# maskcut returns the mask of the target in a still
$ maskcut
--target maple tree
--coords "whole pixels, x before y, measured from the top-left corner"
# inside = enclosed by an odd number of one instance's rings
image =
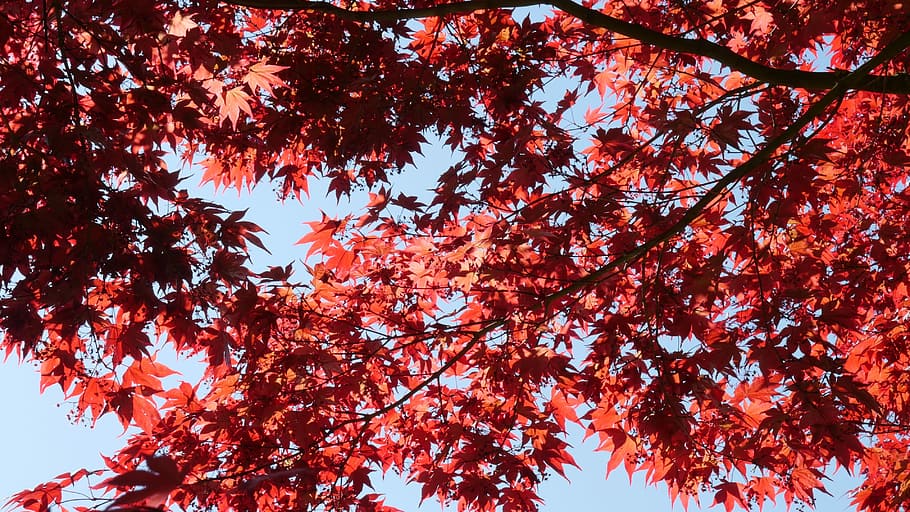
[[[852,504],[865,511],[910,510],[910,246],[907,131],[910,124],[910,6],[895,0],[583,0],[392,0],[321,2],[279,0],[8,0],[0,4],[0,281],[0,326],[5,354],[40,363],[42,388],[58,386],[88,422],[110,413],[134,432],[101,472],[80,470],[14,496],[13,505],[28,510],[103,507],[137,511],[173,506],[189,510],[392,510],[370,484],[383,472],[401,473],[428,498],[454,503],[463,510],[535,510],[540,479],[573,463],[566,432],[575,423],[611,454],[608,469],[644,473],[648,482],[665,484],[674,500],[759,509],[770,500],[811,503],[833,467],[860,475]],[[205,181],[242,190],[267,181],[286,199],[306,201],[310,183],[323,179],[337,198],[365,193],[370,199],[349,216],[310,221],[301,233],[306,265],[250,269],[248,248],[265,244],[245,215],[190,195],[164,158],[173,152],[202,167]],[[414,156],[437,138],[458,163],[440,171],[435,189],[415,198],[395,189],[398,177],[412,166]],[[165,348],[206,361],[200,382],[178,382],[154,354]],[[108,501],[64,504],[63,489],[91,477]]]

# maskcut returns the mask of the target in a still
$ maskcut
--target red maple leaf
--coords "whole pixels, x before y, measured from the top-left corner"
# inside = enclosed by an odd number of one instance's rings
[[[274,95],[273,86],[283,86],[284,82],[275,74],[288,68],[287,66],[283,66],[266,64],[264,60],[251,66],[242,81],[247,83],[254,94],[259,89],[265,90],[270,95]]]
[[[874,0],[591,2],[557,0],[530,7],[525,0],[432,2],[309,2],[305,0],[46,2],[4,0],[0,9],[0,349],[38,367],[41,390],[58,385],[86,423],[113,414],[130,434],[105,463],[115,475],[103,484],[120,510],[144,510],[164,504],[187,510],[385,510],[378,475],[391,471],[422,487],[421,494],[469,511],[533,511],[542,499],[540,481],[574,463],[579,428],[609,454],[606,470],[640,473],[684,503],[710,497],[728,511],[776,500],[812,503],[836,466],[858,476],[854,506],[863,512],[910,509],[910,330],[910,168],[910,41],[908,8],[899,2]],[[314,206],[320,191],[338,201],[339,211],[278,216],[303,230],[285,252],[244,214],[183,184],[196,161],[204,181],[245,194],[259,186]],[[14,506],[41,512],[63,506],[63,490],[88,472],[75,472],[16,496]],[[173,375],[155,359],[162,352],[200,364],[195,377]],[[276,254],[265,266],[254,246]]]
[[[219,108],[220,116],[231,121],[232,126],[236,128],[236,124],[239,119],[241,111],[245,112],[249,116],[253,115],[252,109],[250,105],[251,97],[242,87],[235,87],[224,92],[222,96],[216,96],[216,104]]]
[[[118,496],[112,503],[113,510],[124,510],[124,506],[134,506],[138,505],[155,508],[165,505],[168,497],[173,490],[183,483],[185,472],[180,471],[174,460],[166,456],[154,456],[146,459],[146,464],[150,470],[131,470],[109,479],[108,479],[92,488],[127,488],[131,490]]]

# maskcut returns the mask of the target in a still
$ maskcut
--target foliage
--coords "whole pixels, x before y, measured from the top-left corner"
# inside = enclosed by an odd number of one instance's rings
[[[5,353],[41,363],[42,387],[59,386],[88,421],[111,413],[135,433],[107,463],[105,488],[117,510],[146,510],[170,504],[189,510],[391,510],[369,485],[382,472],[400,473],[432,497],[468,510],[534,511],[540,479],[573,464],[565,429],[576,423],[611,453],[609,468],[643,473],[684,504],[704,497],[731,510],[782,500],[811,503],[832,466],[859,474],[863,482],[852,497],[858,511],[910,510],[910,291],[910,193],[907,189],[910,112],[910,5],[893,0],[499,0],[384,0],[328,3],[287,0],[6,0],[0,4],[0,325]],[[323,179],[338,198],[366,189],[371,200],[351,216],[311,222],[301,236],[309,269],[249,269],[247,249],[264,244],[244,215],[189,195],[163,158],[174,151],[202,166],[206,181],[241,190],[267,181],[285,197],[305,200],[309,184]],[[459,161],[439,174],[435,190],[416,198],[395,190],[399,174],[436,137]],[[82,469],[13,498],[17,507],[42,512],[61,504],[62,489],[93,474]],[[163,346],[207,362],[202,382],[177,382],[153,354]]]

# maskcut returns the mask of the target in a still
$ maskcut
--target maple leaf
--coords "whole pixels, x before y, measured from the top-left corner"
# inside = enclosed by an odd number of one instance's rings
[[[224,92],[222,96],[217,96],[216,101],[221,117],[230,120],[233,127],[235,128],[240,116],[241,110],[250,116],[254,115],[250,106],[251,96],[240,87],[236,87]]]
[[[774,18],[772,13],[759,7],[755,7],[753,13],[745,18],[752,20],[750,27],[750,33],[761,35],[767,34],[774,28]]]
[[[832,468],[840,466],[860,480],[852,505],[863,512],[910,509],[909,367],[910,211],[907,128],[910,111],[907,10],[900,2],[726,2],[719,0],[629,3],[552,1],[527,16],[525,0],[412,4],[242,0],[193,4],[161,0],[51,3],[45,13],[29,0],[0,1],[0,215],[0,351],[36,365],[42,390],[59,385],[77,416],[91,423],[110,413],[132,434],[104,464],[118,475],[104,482],[119,510],[146,511],[164,504],[186,510],[391,510],[370,487],[388,470],[422,486],[422,495],[471,512],[536,510],[543,478],[574,463],[573,424],[610,453],[606,471],[639,472],[685,504],[709,498],[729,511],[767,501],[812,502]],[[203,180],[245,194],[257,187],[273,188],[277,199],[335,197],[341,211],[280,221],[305,225],[297,246],[256,268],[274,246],[245,215],[184,189],[180,173],[167,168],[176,149],[187,164],[201,161]],[[65,488],[89,474],[83,469],[14,496],[13,506],[39,512],[62,506]],[[178,383],[155,357],[161,349],[198,362],[201,377]]]
[[[741,149],[740,142],[742,136],[741,132],[751,129],[753,127],[749,119],[752,114],[746,111],[732,112],[726,109],[719,114],[718,122],[711,127],[712,136],[720,143],[722,150],[728,146],[732,146],[737,149]]]
[[[745,499],[742,493],[741,486],[736,483],[730,482],[719,485],[718,488],[719,489],[715,495],[713,504],[723,504],[726,512],[730,512],[738,506],[743,508],[747,507]]]
[[[120,511],[124,506],[141,504],[150,507],[159,507],[165,504],[170,493],[177,487],[183,483],[185,472],[181,471],[174,460],[167,456],[153,456],[146,459],[146,464],[150,470],[131,470],[106,480],[94,486],[95,489],[120,487],[118,488],[136,488],[119,496],[113,501],[111,506]]]
[[[180,11],[176,11],[168,28],[168,34],[180,37],[185,37],[188,31],[196,28],[199,26],[192,19],[193,15],[184,16]]]
[[[283,66],[266,64],[264,59],[256,64],[250,66],[247,73],[242,79],[244,83],[248,84],[250,88],[254,93],[259,89],[265,90],[270,95],[274,96],[273,86],[282,86],[286,84],[275,74],[288,68],[287,66]]]

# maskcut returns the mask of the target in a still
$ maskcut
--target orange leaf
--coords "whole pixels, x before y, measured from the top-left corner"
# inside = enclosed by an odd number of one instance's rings
[[[250,67],[246,76],[242,79],[244,83],[248,84],[253,93],[260,89],[264,90],[273,96],[273,91],[272,86],[281,86],[285,85],[281,79],[274,74],[288,68],[284,66],[266,64],[264,60]]]
[[[192,29],[198,27],[198,24],[192,21],[192,15],[183,16],[181,12],[177,11],[174,16],[168,28],[168,34],[180,37],[185,37],[187,32]]]
[[[230,120],[235,129],[241,111],[245,112],[247,115],[252,116],[252,110],[249,103],[252,98],[240,87],[236,87],[224,93],[223,97],[216,97],[216,105],[219,106],[221,116]]]

